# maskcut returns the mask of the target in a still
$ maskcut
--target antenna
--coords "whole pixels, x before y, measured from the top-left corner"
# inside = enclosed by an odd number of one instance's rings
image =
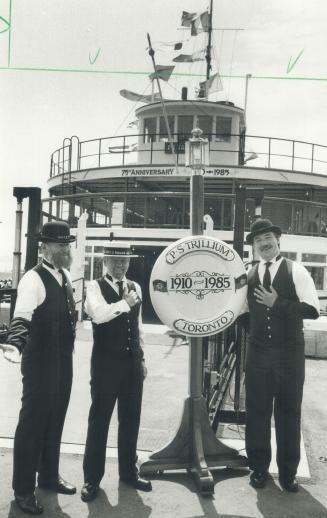
[[[207,67],[206,73],[206,77],[207,81],[210,77],[211,63],[211,49],[212,29],[212,20],[213,4],[213,0],[210,0],[209,20],[208,33],[208,42],[206,55]],[[207,96],[207,91],[206,93],[206,98]]]

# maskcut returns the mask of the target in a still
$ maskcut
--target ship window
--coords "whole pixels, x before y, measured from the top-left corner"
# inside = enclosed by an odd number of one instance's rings
[[[85,280],[91,280],[91,258],[90,256],[86,256],[85,259],[85,265],[84,276]]]
[[[166,124],[165,119],[162,115],[160,118],[160,127],[159,132],[160,134],[159,139],[160,141],[164,140],[168,141],[168,137],[167,128]],[[168,116],[168,122],[171,135],[174,140],[174,116]]]
[[[231,135],[232,119],[231,117],[217,117],[216,120],[216,141],[229,142],[230,140]]]
[[[306,269],[308,270],[312,277],[316,288],[317,290],[321,290],[324,289],[324,267],[309,266],[305,265]]]
[[[297,253],[296,252],[292,252],[282,251],[281,252],[282,257],[284,257],[294,261],[296,261],[297,257]]]
[[[178,139],[179,141],[183,141],[187,140],[192,136],[191,131],[192,130],[194,126],[193,121],[193,116],[191,115],[187,115],[183,116],[179,116],[178,119]]]
[[[203,132],[202,137],[211,140],[211,136],[213,131],[212,128],[213,121],[212,117],[206,116],[198,116],[197,119],[197,125]]]
[[[94,257],[93,268],[93,279],[97,279],[103,276],[103,258],[101,257]]]
[[[145,118],[144,121],[144,142],[151,142],[155,141],[156,137],[156,120],[155,116],[150,118]]]
[[[303,253],[302,256],[302,262],[307,262],[326,263],[327,261],[327,256],[323,254],[319,254]]]

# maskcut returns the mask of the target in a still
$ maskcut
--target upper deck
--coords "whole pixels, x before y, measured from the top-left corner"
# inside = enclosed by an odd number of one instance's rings
[[[326,235],[327,207],[327,146],[308,142],[279,138],[246,134],[244,111],[228,102],[217,102],[180,100],[165,102],[169,127],[175,154],[174,158],[160,102],[143,106],[136,110],[139,131],[135,133],[82,141],[75,137],[64,139],[63,146],[52,154],[48,188],[53,201],[57,198],[56,217],[67,218],[73,226],[81,211],[86,210],[91,214],[87,225],[106,226],[116,224],[123,226],[171,228],[187,228],[189,224],[189,180],[191,172],[185,165],[185,141],[190,138],[192,129],[197,126],[203,130],[203,136],[209,140],[210,165],[205,168],[205,210],[214,219],[214,228],[233,229],[233,198],[237,185],[262,186],[265,190],[265,213],[281,220],[280,224],[285,232],[307,234],[312,234],[314,226],[318,229],[314,234]],[[254,209],[249,202],[247,209],[246,228],[250,223]],[[54,213],[54,208],[50,206],[48,213]]]

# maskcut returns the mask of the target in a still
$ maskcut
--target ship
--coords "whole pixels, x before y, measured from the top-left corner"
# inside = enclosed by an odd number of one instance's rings
[[[87,218],[82,263],[82,272],[72,281],[85,283],[103,274],[103,248],[108,239],[131,242],[140,259],[131,262],[130,275],[143,286],[143,320],[148,323],[159,322],[150,301],[149,280],[154,263],[164,248],[174,241],[190,234],[190,179],[193,171],[188,165],[186,147],[194,128],[200,128],[204,139],[208,140],[209,162],[203,169],[204,181],[204,216],[206,232],[230,244],[234,243],[237,206],[237,194],[241,188],[249,193],[256,189],[258,194],[245,196],[243,220],[245,236],[258,213],[271,220],[282,229],[281,254],[304,265],[312,275],[320,298],[322,312],[327,309],[327,202],[327,145],[268,135],[252,135],[247,133],[246,112],[246,97],[242,108],[227,100],[212,100],[211,91],[221,83],[218,73],[213,73],[211,60],[212,6],[210,10],[200,14],[183,12],[181,25],[196,37],[201,33],[207,40],[206,46],[202,49],[207,71],[193,98],[186,87],[182,86],[177,99],[163,99],[159,82],[168,81],[175,65],[199,59],[200,54],[180,54],[174,58],[174,66],[159,66],[154,61],[154,51],[149,39],[149,49],[153,59],[152,93],[146,96],[124,89],[120,94],[139,103],[132,122],[135,132],[112,136],[103,136],[84,141],[75,136],[64,138],[62,145],[52,153],[48,181],[48,196],[42,200],[43,222],[55,219],[67,221],[75,233],[82,214]],[[252,250],[243,239],[242,252],[244,263],[254,261]],[[250,75],[245,77],[247,90]]]

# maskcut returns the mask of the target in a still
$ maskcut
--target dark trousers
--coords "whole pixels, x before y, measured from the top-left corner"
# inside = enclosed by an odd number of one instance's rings
[[[19,416],[19,421],[16,429],[14,445],[13,489],[18,494],[24,494],[33,493],[35,489],[36,473],[39,472],[39,479],[49,482],[57,479],[58,475],[61,437],[70,396],[72,380],[72,358],[63,356],[52,358],[52,364],[42,364],[41,359],[36,360],[32,355],[22,359],[23,388],[22,405]]]
[[[303,346],[301,343],[298,347],[286,348],[261,347],[250,345],[247,357],[246,374],[246,449],[250,469],[261,472],[268,471],[271,459],[271,417],[274,412],[277,449],[277,462],[280,478],[287,478],[295,476],[300,459],[301,415],[301,408],[304,378],[304,355]]]
[[[98,377],[96,369],[93,369],[91,384],[91,397],[92,401],[89,413],[88,428],[83,466],[84,474],[84,480],[95,485],[99,484],[105,472],[106,447],[110,421],[116,401],[118,402],[118,448],[119,476],[124,479],[131,479],[137,474],[136,463],[137,459],[136,450],[140,421],[143,385],[143,371],[141,361],[130,356],[109,361],[105,380],[102,375],[103,371],[103,363]]]

